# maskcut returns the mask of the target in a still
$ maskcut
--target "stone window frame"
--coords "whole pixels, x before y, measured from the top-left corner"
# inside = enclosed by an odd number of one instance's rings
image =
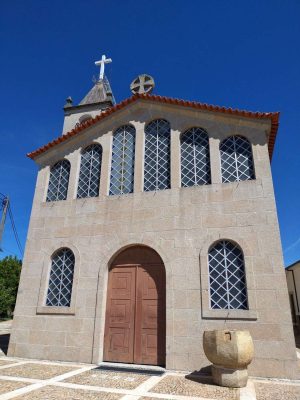
[[[37,305],[36,310],[36,314],[42,314],[46,315],[50,314],[63,315],[75,315],[76,302],[77,296],[77,289],[79,276],[80,264],[80,255],[78,250],[71,242],[65,241],[67,242],[60,242],[50,248],[44,252],[44,258],[41,277],[40,282],[40,286]],[[73,282],[71,298],[71,302],[69,307],[63,306],[46,306],[46,302],[48,289],[49,280],[52,264],[52,256],[58,251],[63,248],[69,248],[73,253],[75,257],[74,271],[73,276]]]
[[[254,276],[252,266],[252,258],[253,256],[250,249],[245,240],[239,237],[231,235],[228,235],[223,237],[217,236],[212,237],[205,242],[201,249],[200,256],[200,274],[201,296],[201,301],[202,305],[201,310],[203,320],[204,319],[241,320],[257,320],[257,303]],[[219,240],[224,240],[229,241],[239,246],[244,255],[244,264],[246,279],[246,285],[248,297],[248,310],[236,309],[212,309],[210,306],[210,296],[209,273],[208,255],[209,249],[215,245]]]
[[[176,139],[180,142],[177,144],[179,148],[179,157],[178,161],[179,165],[179,176],[180,188],[184,188],[196,186],[201,186],[212,185],[212,176],[211,155],[211,144],[209,130],[201,125],[202,126],[195,124],[183,129],[182,128],[179,130],[179,134]],[[199,183],[193,185],[183,186],[182,183],[182,140],[183,136],[188,134],[189,132],[193,130],[194,129],[199,129],[204,133],[207,135],[208,160],[209,177],[209,181],[208,182],[199,184]],[[172,126],[171,128],[171,134],[172,132]],[[172,153],[172,149],[171,147],[171,151]]]
[[[241,182],[255,180],[257,179],[256,172],[254,155],[253,148],[252,140],[245,135],[246,134],[236,133],[232,134],[232,133],[227,135],[224,137],[220,137],[219,140],[219,161],[220,175],[221,183],[224,184],[232,183],[237,182]],[[234,137],[239,137],[243,139],[249,143],[251,151],[252,164],[253,174],[253,178],[249,179],[238,180],[228,181],[223,182],[222,166],[221,147],[224,142],[229,139]]]
[[[244,253],[237,243],[227,240],[222,239],[213,243],[208,252],[209,279],[209,285],[210,291],[209,295],[210,299],[210,309],[248,309],[248,298],[247,285],[245,271]],[[238,272],[239,270],[239,276],[231,275],[228,266],[228,262],[230,267],[234,268]],[[240,297],[237,298],[233,293],[234,290],[239,290]],[[219,293],[219,291],[224,289],[224,282],[226,285],[226,289],[224,294]],[[238,279],[237,282],[232,281],[231,276],[233,276]],[[220,306],[220,302],[227,305],[224,308]],[[220,275],[223,277],[221,285],[219,282]],[[216,278],[214,280],[214,274],[218,274]],[[236,305],[236,307],[232,306],[233,301]],[[234,255],[234,259],[230,257]],[[221,259],[218,258],[221,254]]]
[[[68,157],[66,156],[54,161],[47,166],[46,180],[46,184],[44,188],[44,191],[43,198],[42,202],[48,204],[52,204],[56,202],[65,201],[67,200],[69,195],[70,189],[70,180],[72,169],[72,164]],[[57,200],[47,200],[49,187],[51,174],[51,169],[57,164],[66,160],[69,164],[70,169],[69,170],[68,186],[67,191],[66,197],[65,199]]]
[[[108,178],[108,191],[107,196],[118,196],[131,194],[135,192],[135,188],[134,185],[135,181],[136,165],[136,138],[137,132],[136,127],[132,122],[128,122],[121,125],[113,131],[112,135],[111,136],[111,142],[110,161],[107,167],[109,177]],[[113,153],[114,143],[116,132],[117,134],[119,130],[123,129],[123,132],[127,127],[135,129],[134,130],[133,159],[132,182],[131,181],[132,187],[132,191],[128,192],[114,193],[112,193],[111,181],[113,176]],[[122,163],[124,163],[124,158],[122,158]]]
[[[51,267],[46,300],[46,306],[57,306],[62,307],[64,306],[69,307],[70,305],[72,293],[73,281],[75,262],[75,257],[73,252],[67,247],[64,247],[59,249],[52,255],[51,260],[52,264]]]
[[[96,141],[92,141],[91,143],[81,147],[80,150],[78,164],[78,168],[76,184],[75,195],[77,200],[84,199],[92,198],[96,198],[99,197],[100,193],[101,179],[101,174],[103,166],[103,153],[104,153],[102,144],[100,142]],[[84,196],[78,197],[78,192],[80,180],[81,166],[82,159],[82,155],[90,146],[98,146],[101,150],[100,160],[99,177],[98,192],[97,196]]]
[[[169,119],[168,117],[164,117],[160,116],[155,118],[152,116],[153,117],[146,122],[146,120],[144,124],[143,146],[143,179],[143,183],[142,190],[144,193],[149,192],[155,192],[167,190],[172,189],[172,124]],[[151,190],[145,190],[145,169],[146,147],[146,139],[147,135],[146,130],[148,126],[152,123],[156,121],[160,121],[160,120],[168,123],[170,132],[169,133],[169,183],[169,187],[164,188],[160,189],[156,188]]]

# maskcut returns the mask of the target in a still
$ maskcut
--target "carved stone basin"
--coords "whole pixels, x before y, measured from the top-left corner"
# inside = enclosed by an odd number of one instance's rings
[[[203,335],[203,346],[206,357],[213,363],[212,370],[213,379],[215,383],[221,386],[234,387],[243,387],[247,385],[248,375],[247,366],[251,363],[254,353],[253,341],[249,332],[245,330],[241,331],[237,330],[216,330],[212,331],[205,331]]]

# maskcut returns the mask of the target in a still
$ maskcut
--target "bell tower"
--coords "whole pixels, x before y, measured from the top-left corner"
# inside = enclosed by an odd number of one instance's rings
[[[99,78],[94,83],[94,85],[78,105],[73,105],[73,101],[71,97],[67,97],[64,109],[64,116],[63,135],[70,131],[79,124],[80,124],[98,115],[103,111],[111,107],[116,103],[108,80],[104,73],[105,65],[112,62],[113,59],[107,58],[104,54],[100,60],[95,62],[95,65],[100,66]]]

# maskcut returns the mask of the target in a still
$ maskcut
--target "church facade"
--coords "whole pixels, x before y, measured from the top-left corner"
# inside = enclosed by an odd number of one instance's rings
[[[270,162],[278,125],[279,113],[254,113],[146,94],[136,94],[116,105],[106,78],[99,80],[79,105],[73,106],[71,99],[66,103],[63,135],[28,155],[39,168],[9,349],[10,356],[92,363],[111,362],[158,365],[173,369],[193,371],[209,366],[202,347],[202,335],[205,330],[220,329],[249,329],[254,341],[255,357],[250,369],[251,375],[287,378],[296,378],[297,363],[272,181]]]

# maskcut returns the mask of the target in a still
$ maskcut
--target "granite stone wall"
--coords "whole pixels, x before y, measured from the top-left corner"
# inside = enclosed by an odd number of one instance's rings
[[[123,248],[137,244],[143,244],[156,250],[163,260],[166,268],[167,324],[167,343],[166,368],[193,371],[209,366],[202,347],[202,333],[208,329],[249,329],[255,344],[255,358],[250,367],[250,375],[289,378],[297,378],[297,362],[280,240],[267,143],[270,121],[237,117],[214,112],[198,111],[181,107],[146,103],[140,101],[113,115],[66,142],[57,146],[37,158],[39,169],[9,350],[9,356],[94,363],[102,361],[108,270],[113,257]],[[227,239],[238,243],[244,252],[249,304],[249,310],[210,310],[209,305],[207,252],[211,244],[220,239]],[[171,189],[157,192],[143,192],[143,161],[144,125],[155,118],[165,118],[171,123]],[[203,127],[209,134],[212,184],[203,186],[180,188],[180,134],[192,126]],[[124,123],[131,123],[136,129],[134,193],[120,196],[108,196],[112,135],[114,130]],[[219,146],[221,139],[234,134],[243,135],[251,141],[254,160],[256,180],[221,184]],[[52,253],[62,247],[69,247],[75,254],[75,270],[71,308],[44,307]],[[81,149],[93,142],[101,143],[103,150],[100,190],[98,198],[75,199]],[[45,202],[50,166],[65,156],[71,163],[71,173],[67,200],[49,203]]]

